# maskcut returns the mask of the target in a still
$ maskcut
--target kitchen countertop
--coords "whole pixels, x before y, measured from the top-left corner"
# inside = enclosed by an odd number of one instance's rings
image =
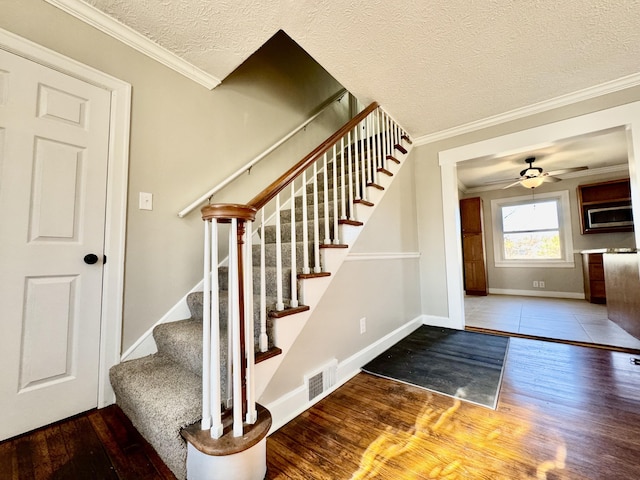
[[[603,254],[607,253],[612,254],[618,254],[639,253],[640,249],[634,248],[628,248],[609,248],[595,249],[583,250],[579,252],[582,254]]]

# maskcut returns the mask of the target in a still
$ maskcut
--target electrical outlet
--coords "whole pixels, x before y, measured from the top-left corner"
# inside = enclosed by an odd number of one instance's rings
[[[366,317],[364,317],[360,319],[360,333],[363,334],[366,332]]]
[[[539,286],[539,282],[537,281],[533,281],[533,286],[534,288],[538,288]]]
[[[545,288],[545,281],[539,281],[539,287],[541,288]]]

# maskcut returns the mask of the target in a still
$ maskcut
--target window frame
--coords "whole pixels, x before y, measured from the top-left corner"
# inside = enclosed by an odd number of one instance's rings
[[[508,267],[563,268],[574,268],[573,242],[569,194],[568,190],[534,194],[530,195],[502,198],[491,200],[494,259],[494,266],[498,268]],[[504,259],[504,234],[502,222],[502,207],[528,204],[556,199],[558,207],[558,222],[561,250],[561,259]]]

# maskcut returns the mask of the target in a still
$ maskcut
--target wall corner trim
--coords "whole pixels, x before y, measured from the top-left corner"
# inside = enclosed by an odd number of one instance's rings
[[[221,80],[207,73],[127,26],[94,7],[79,0],[45,0],[45,1],[85,23],[122,42],[143,54],[161,63],[171,69],[211,90],[220,84]]]

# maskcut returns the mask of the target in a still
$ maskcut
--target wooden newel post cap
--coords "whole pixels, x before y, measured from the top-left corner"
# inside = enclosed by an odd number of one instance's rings
[[[255,218],[257,210],[256,208],[248,205],[236,204],[213,204],[204,206],[201,210],[203,220],[207,221],[216,218],[218,221],[223,220],[230,220],[234,218],[252,222]]]

